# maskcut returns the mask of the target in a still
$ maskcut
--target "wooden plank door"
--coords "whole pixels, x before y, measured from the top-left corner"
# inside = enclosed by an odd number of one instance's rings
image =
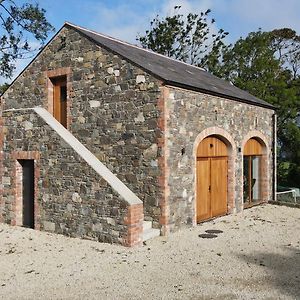
[[[22,225],[25,227],[34,228],[34,160],[21,160],[20,163],[22,167],[22,178],[23,176],[22,185],[23,185],[22,190],[22,198],[23,196],[22,202],[23,212],[22,217],[23,215]]]
[[[67,97],[66,78],[64,77],[60,77],[53,80],[53,116],[65,127],[67,127]]]
[[[227,213],[227,158],[221,157],[210,158],[211,162],[210,169],[211,177],[210,175],[211,181],[211,196],[210,194],[211,200],[211,217],[223,215]]]
[[[196,192],[197,198],[197,222],[207,219],[211,218],[211,214],[210,191],[210,159],[208,158],[198,158],[197,163],[197,194]]]

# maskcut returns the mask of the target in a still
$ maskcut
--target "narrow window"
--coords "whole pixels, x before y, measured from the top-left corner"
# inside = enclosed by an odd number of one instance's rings
[[[244,149],[243,164],[243,180],[244,198],[244,202],[246,207],[261,202],[261,167],[262,147],[260,143],[252,137],[246,144]]]
[[[53,85],[53,115],[56,119],[59,122],[65,127],[67,127],[67,83],[66,76],[61,76],[59,77],[51,78],[51,81]]]

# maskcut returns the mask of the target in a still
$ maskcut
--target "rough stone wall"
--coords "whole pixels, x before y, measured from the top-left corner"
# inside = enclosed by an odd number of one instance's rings
[[[160,82],[142,70],[116,55],[96,46],[73,29],[64,28],[23,73],[4,95],[4,109],[42,106],[49,111],[49,74],[61,74],[61,70],[68,69],[67,100],[69,104],[69,130],[82,143],[141,199],[144,203],[144,211],[146,219],[153,220],[157,226],[160,214],[159,201],[161,194],[158,182],[159,171],[158,166],[158,160],[161,151],[157,144],[157,140],[161,137],[161,132],[156,125],[160,113],[157,107]]]
[[[182,89],[170,87],[167,96],[165,100],[167,109],[166,120],[166,132],[168,143],[168,153],[167,162],[169,175],[167,181],[169,188],[169,196],[168,200],[169,212],[169,230],[173,231],[188,224],[192,225],[195,221],[195,143],[197,136],[207,128],[216,127],[223,129],[231,136],[235,143],[236,157],[234,158],[235,170],[235,186],[234,194],[235,202],[231,211],[240,211],[243,207],[242,190],[243,185],[242,178],[242,151],[237,150],[242,147],[243,140],[250,131],[258,131],[266,138],[266,142],[269,149],[268,157],[269,161],[269,167],[267,171],[269,176],[269,189],[267,197],[270,201],[272,197],[272,182],[273,166],[272,151],[273,147],[272,143],[273,139],[272,118],[274,111],[256,106],[244,104],[239,102],[205,94],[189,91]]]
[[[128,205],[70,146],[37,115],[32,111],[22,111],[4,112],[4,143],[3,178],[2,221],[15,225],[18,212],[18,195],[15,168],[16,163],[20,153],[32,152],[39,153],[39,157],[35,164],[37,180],[35,205],[38,209],[34,227],[47,231],[55,232],[74,237],[78,237],[112,243],[122,243],[126,245],[132,245],[132,230],[131,226],[141,215],[138,208],[134,208],[135,213],[132,218],[132,209]],[[135,243],[137,240],[134,235]],[[136,234],[137,229],[134,228]]]

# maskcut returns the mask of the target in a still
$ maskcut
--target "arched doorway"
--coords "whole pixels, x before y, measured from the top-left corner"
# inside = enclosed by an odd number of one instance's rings
[[[197,151],[196,179],[197,184],[196,189],[197,207],[196,211],[197,223],[217,216],[223,215],[227,213],[227,186],[228,164],[228,152],[227,145],[220,139],[216,136],[210,136],[203,139],[198,146]]]
[[[262,167],[263,147],[261,143],[255,138],[250,138],[246,143],[243,150],[243,195],[244,207],[249,207],[253,205],[257,204],[263,201],[262,192]]]

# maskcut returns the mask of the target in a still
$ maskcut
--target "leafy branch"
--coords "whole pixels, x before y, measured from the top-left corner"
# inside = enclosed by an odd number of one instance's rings
[[[2,33],[0,35],[0,76],[10,78],[15,68],[15,63],[16,59],[25,58],[37,49],[30,46],[30,41],[34,40],[38,42],[41,48],[44,44],[50,31],[54,31],[54,27],[46,20],[45,14],[45,10],[37,4],[25,3],[21,5],[16,4],[13,0],[0,0],[0,24]]]

